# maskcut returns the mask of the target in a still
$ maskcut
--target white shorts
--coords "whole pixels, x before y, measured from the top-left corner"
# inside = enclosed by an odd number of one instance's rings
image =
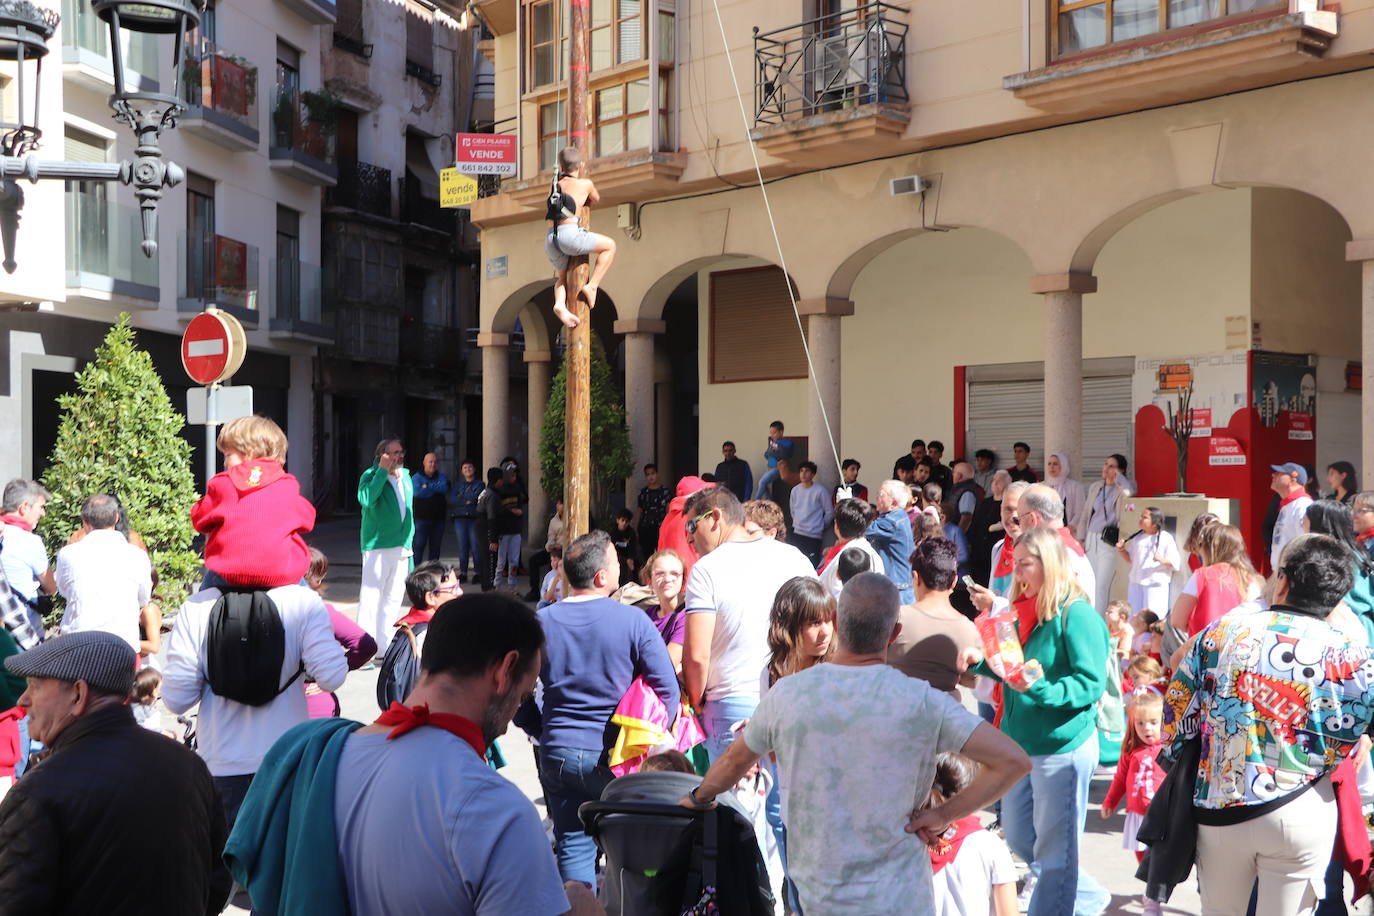
[[[596,243],[592,233],[586,229],[573,223],[567,223],[547,230],[544,246],[546,255],[554,269],[561,272],[567,268],[571,256],[588,255],[595,251]]]

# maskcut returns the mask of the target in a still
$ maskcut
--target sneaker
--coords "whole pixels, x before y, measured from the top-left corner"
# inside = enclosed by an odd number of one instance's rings
[[[1163,916],[1162,904],[1159,902],[1142,895],[1142,916]]]
[[[1027,912],[1038,880],[1036,876],[1032,873],[1028,872],[1025,877],[1017,900],[1018,908],[1021,912]]]

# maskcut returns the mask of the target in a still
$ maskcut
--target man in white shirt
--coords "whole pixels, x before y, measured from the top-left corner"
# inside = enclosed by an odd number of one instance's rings
[[[898,590],[883,573],[862,573],[847,584],[840,599],[836,630],[837,651],[831,661],[779,680],[756,709],[744,731],[681,804],[692,809],[708,808],[719,794],[729,791],[762,756],[775,752],[782,781],[783,819],[787,826],[788,875],[797,885],[802,911],[838,916],[867,916],[874,913],[931,913],[935,911],[928,845],[953,823],[992,803],[1032,769],[1029,757],[1014,741],[923,681],[907,677],[886,664],[887,648],[900,631]],[[958,752],[983,766],[971,784],[940,804],[925,808],[934,781],[936,757],[946,751]]]
[[[55,573],[49,561],[44,542],[33,530],[46,513],[45,505],[51,494],[34,480],[14,479],[5,486],[0,508],[0,526],[3,530],[3,549],[0,553],[0,560],[12,590],[26,607],[25,615],[32,630],[42,634],[42,613],[45,608],[40,605],[40,595],[52,595],[56,589]]]
[[[815,567],[819,566],[822,537],[832,515],[832,500],[828,490],[814,483],[818,468],[813,461],[803,461],[799,466],[800,483],[793,488],[789,497],[792,519],[792,532],[789,543],[798,548]]]
[[[132,545],[116,527],[120,519],[120,511],[113,497],[102,493],[86,498],[81,509],[84,537],[58,551],[55,576],[57,590],[67,601],[61,625],[62,633],[86,630],[100,630],[116,634],[138,652],[140,611],[151,600],[152,586],[150,559],[144,551]]]
[[[744,528],[744,509],[733,492],[724,487],[713,487],[694,493],[684,508],[688,539],[700,557],[689,574],[684,607],[686,614],[682,674],[692,706],[700,711],[708,755],[716,760],[735,737],[730,727],[750,717],[759,700],[761,674],[771,654],[768,644],[769,616],[777,590],[790,579],[801,576],[815,577],[814,568],[796,548],[765,536],[753,540]]]
[[[864,536],[873,514],[867,501],[856,498],[839,500],[835,505],[833,526],[837,539],[837,545],[829,554],[829,561],[823,565],[820,574],[820,581],[838,599],[843,585],[839,578],[839,556],[847,549],[858,549],[869,558],[871,571],[884,572],[882,558]]]
[[[281,615],[284,653],[279,685],[288,685],[274,698],[260,706],[251,706],[217,695],[210,688],[207,664],[207,634],[210,615],[222,591],[209,587],[188,598],[179,613],[168,641],[167,663],[163,673],[162,700],[173,713],[183,713],[199,703],[197,723],[198,752],[209,768],[225,808],[226,821],[231,831],[244,796],[267,751],[288,729],[309,719],[303,683],[290,683],[304,666],[303,675],[313,679],[320,690],[329,693],[342,685],[348,670],[345,656],[337,643],[326,606],[318,594],[306,586],[292,585],[272,589],[267,593]]]
[[[1283,549],[1292,540],[1303,532],[1302,523],[1308,507],[1314,502],[1305,490],[1309,478],[1304,467],[1294,461],[1272,466],[1271,489],[1279,495],[1280,503],[1271,541],[1270,560],[1271,574],[1278,569]]]

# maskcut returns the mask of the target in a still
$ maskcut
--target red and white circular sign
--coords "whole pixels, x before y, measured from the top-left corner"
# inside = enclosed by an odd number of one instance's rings
[[[184,369],[192,380],[203,385],[215,384],[233,375],[241,365],[246,351],[246,339],[240,323],[231,315],[216,309],[210,309],[192,318],[183,334],[181,354]]]

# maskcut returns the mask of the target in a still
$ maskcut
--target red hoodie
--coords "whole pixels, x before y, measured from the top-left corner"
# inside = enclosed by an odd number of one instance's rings
[[[684,572],[683,578],[684,588],[692,566],[699,557],[686,536],[683,510],[686,503],[693,494],[712,485],[696,476],[689,476],[681,479],[678,483],[675,491],[676,495],[670,503],[669,508],[659,530],[658,550],[673,549],[682,557]]]
[[[275,460],[254,457],[212,477],[205,494],[192,509],[191,518],[196,530],[207,535],[204,551],[204,565],[232,585],[246,587],[274,587],[298,583],[309,569],[310,555],[302,535],[314,529],[315,508],[301,496],[298,481]]]

